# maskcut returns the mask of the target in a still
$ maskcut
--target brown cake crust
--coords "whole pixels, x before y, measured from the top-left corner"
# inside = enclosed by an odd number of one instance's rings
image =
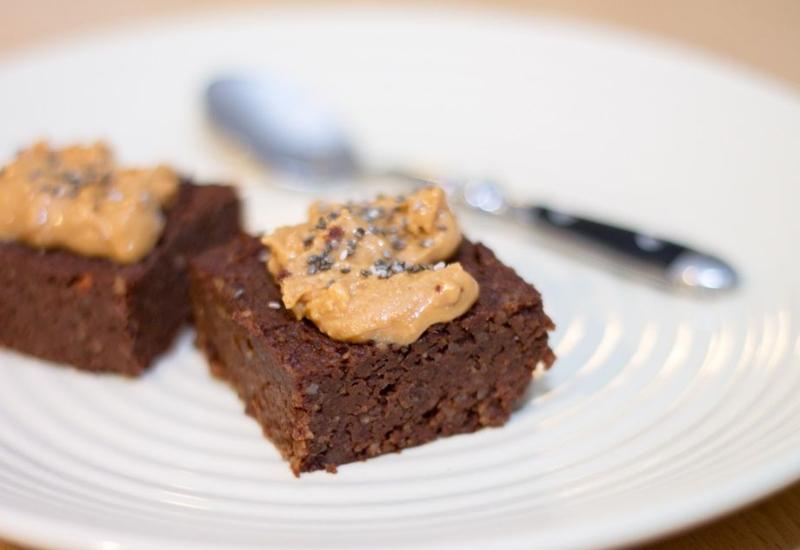
[[[258,420],[264,431],[290,463],[293,473],[322,469],[418,445],[442,436],[475,431],[481,427],[503,425],[530,383],[532,371],[540,361],[549,366],[555,358],[548,345],[548,331],[555,327],[543,310],[540,294],[494,256],[484,245],[463,241],[454,259],[480,282],[480,299],[464,316],[447,323],[433,325],[413,344],[399,348],[334,341],[320,332],[310,321],[297,321],[289,311],[270,307],[269,302],[280,302],[280,291],[264,267],[265,248],[254,238],[243,236],[194,259],[190,271],[191,290],[198,344],[210,360],[212,372],[231,383],[245,404],[246,412]]]
[[[38,250],[15,242],[0,242],[0,339],[0,344],[34,356],[92,371],[136,375],[142,373],[155,357],[169,346],[179,328],[188,318],[190,311],[186,270],[189,258],[210,247],[224,243],[240,231],[240,206],[232,187],[215,185],[202,186],[182,182],[176,200],[168,212],[163,234],[154,249],[141,261],[126,266],[106,259],[85,257],[65,250]]]

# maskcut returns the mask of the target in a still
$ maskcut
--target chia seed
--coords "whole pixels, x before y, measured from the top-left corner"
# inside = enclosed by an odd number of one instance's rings
[[[322,255],[325,256],[329,255],[333,250],[339,246],[339,241],[333,240],[326,243],[323,248],[323,252]]]
[[[323,230],[327,228],[327,224],[324,219],[323,217],[320,217],[317,222],[315,226],[316,229]]]
[[[366,230],[362,227],[357,227],[353,232],[356,238],[357,239],[361,239],[365,236],[366,232]]]
[[[345,274],[347,274],[351,272],[351,268],[348,266],[344,266],[340,268],[340,273]]]
[[[374,263],[371,269],[373,274],[382,279],[386,279],[392,276],[391,264],[383,259],[377,259]]]
[[[305,237],[302,242],[305,249],[309,249],[312,245],[314,240],[314,236],[312,235],[308,235],[310,236]]]
[[[406,246],[406,244],[404,240],[396,236],[391,239],[391,245],[394,250],[399,251],[403,250]]]
[[[308,268],[306,274],[313,275],[319,272],[330,270],[333,266],[333,263],[327,253],[324,253],[320,255],[310,255],[307,259]]]
[[[400,261],[394,261],[391,266],[391,271],[395,273],[400,273],[404,272],[406,268],[406,264],[404,262]]]
[[[67,171],[62,174],[62,179],[68,184],[76,187],[81,186],[85,183],[84,179],[80,173],[75,171]]]
[[[367,269],[361,269],[360,271],[360,275],[362,278],[366,278],[370,276],[371,274],[371,272]]]
[[[381,207],[371,206],[364,209],[361,213],[361,217],[367,221],[373,221],[379,219],[385,215],[385,209]]]

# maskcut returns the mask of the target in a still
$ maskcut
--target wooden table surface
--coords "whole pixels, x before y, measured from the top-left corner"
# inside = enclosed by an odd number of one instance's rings
[[[769,75],[800,90],[800,0],[498,0],[480,0],[469,2],[440,1],[441,4],[510,10],[514,12],[557,14],[600,22],[651,34],[706,50],[729,60],[733,60]],[[53,38],[79,33],[109,25],[185,13],[213,7],[265,4],[290,4],[289,0],[271,0],[267,2],[249,0],[74,0],[0,0],[0,14],[3,22],[0,34],[0,56],[13,54],[14,50]],[[710,524],[641,548],[647,550],[800,549],[800,482],[761,503]],[[18,546],[0,541],[0,550],[21,550]],[[318,5],[333,3],[317,1]]]

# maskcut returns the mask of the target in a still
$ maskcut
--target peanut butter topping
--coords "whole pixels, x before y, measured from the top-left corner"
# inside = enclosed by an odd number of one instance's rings
[[[402,345],[413,343],[430,325],[451,320],[465,313],[478,298],[478,282],[457,263],[445,264],[445,260],[453,255],[461,240],[460,230],[440,188],[425,188],[406,197],[381,197],[370,203],[329,204],[315,203],[309,208],[309,222],[280,228],[262,240],[271,251],[267,267],[280,285],[284,306],[293,311],[297,318],[308,318],[333,339],[355,342],[378,342]]]
[[[38,143],[31,148],[21,151],[14,160],[0,172],[0,240],[17,240],[39,248],[65,248],[83,255],[103,257],[122,263],[136,262],[151,250],[161,235],[165,221],[163,210],[175,196],[178,188],[178,176],[169,168],[161,166],[150,169],[124,169],[116,166],[110,149],[101,143],[85,146],[73,146],[57,150],[44,143]]]

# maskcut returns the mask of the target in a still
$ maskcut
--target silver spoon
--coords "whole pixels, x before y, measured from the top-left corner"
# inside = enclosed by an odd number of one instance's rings
[[[389,170],[378,172],[364,167],[335,117],[314,96],[276,79],[223,78],[212,82],[206,91],[206,105],[211,121],[222,130],[250,148],[257,158],[274,168],[298,176],[306,190],[317,190],[334,180],[386,176],[412,181],[416,184],[431,184],[430,180],[405,170]],[[676,288],[717,291],[733,289],[738,283],[737,273],[729,264],[718,258],[685,245],[612,224],[569,214],[541,205],[522,205],[509,202],[500,186],[489,180],[436,182],[446,189],[451,198],[477,211],[547,229],[553,234],[567,237],[588,247],[594,257],[600,253],[628,272],[647,276]]]

